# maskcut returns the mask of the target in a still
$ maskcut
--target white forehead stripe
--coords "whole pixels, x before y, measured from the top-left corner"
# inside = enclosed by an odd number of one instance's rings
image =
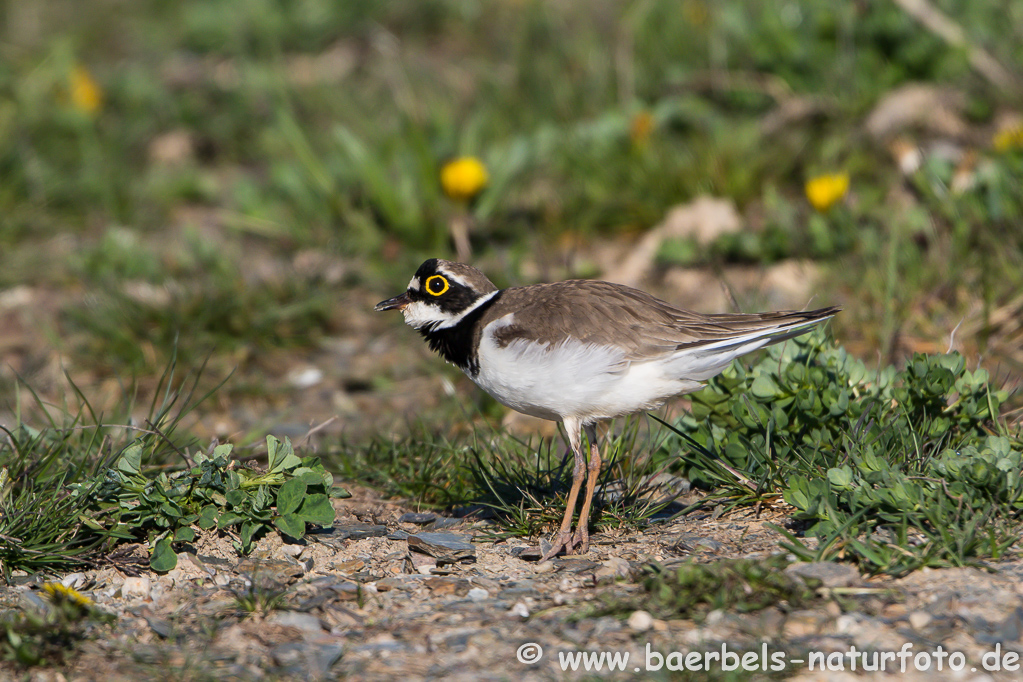
[[[420,285],[416,277],[413,277],[410,281],[408,288],[410,290],[414,290],[418,291],[420,289]]]
[[[472,289],[468,282],[445,268],[441,266],[442,267],[438,267],[438,272],[442,274],[450,281],[458,284],[464,287]]]

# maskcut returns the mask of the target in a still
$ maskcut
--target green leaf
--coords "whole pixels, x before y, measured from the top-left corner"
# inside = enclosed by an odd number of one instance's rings
[[[269,470],[271,473],[280,471],[283,467],[283,454],[279,452],[281,443],[276,437],[269,435],[266,438],[268,456]]]
[[[269,467],[269,473],[281,473],[301,465],[302,460],[294,454],[293,447],[288,437],[282,442],[271,436],[267,436],[267,440]]]
[[[762,374],[755,379],[750,389],[750,393],[756,398],[760,400],[769,400],[775,397],[779,391],[777,384],[770,376]]]
[[[150,559],[150,566],[152,570],[162,573],[172,570],[176,566],[177,558],[171,546],[172,540],[169,535],[165,535],[157,541]]]
[[[290,514],[296,511],[302,503],[306,493],[307,484],[303,479],[293,478],[282,485],[279,490],[277,496],[277,513],[283,516]]]
[[[349,498],[353,495],[349,491],[339,486],[334,486],[330,488],[329,493],[331,497],[337,499],[342,499]]]
[[[186,526],[177,529],[174,534],[174,542],[191,542],[195,540],[196,535],[194,531],[191,527]]]
[[[250,520],[243,523],[240,530],[240,536],[242,553],[248,554],[251,550],[253,539],[258,531],[263,527],[260,523],[254,522]]]
[[[223,529],[238,524],[245,520],[244,516],[235,512],[225,512],[220,517],[217,523],[217,528],[222,530]]]
[[[322,526],[330,526],[334,522],[336,513],[327,495],[323,494],[314,494],[306,497],[298,511],[298,515],[307,522]]]
[[[835,486],[841,488],[847,488],[851,487],[853,476],[851,468],[847,466],[836,468],[830,468],[827,472],[828,480]]]
[[[131,475],[141,475],[141,457],[143,449],[141,444],[135,442],[122,452],[117,462],[117,468],[118,470]]]
[[[213,453],[213,459],[224,458],[225,461],[229,459],[233,449],[233,444],[225,443],[226,444],[221,444],[215,447]]]
[[[305,522],[296,514],[289,514],[274,518],[273,523],[283,533],[295,539],[301,539],[305,533]]]
[[[240,489],[235,489],[227,492],[226,496],[226,501],[229,506],[234,508],[242,506],[245,500],[246,496],[245,492]]]
[[[219,511],[215,505],[211,504],[202,508],[197,524],[202,530],[209,530],[217,525],[217,519]]]

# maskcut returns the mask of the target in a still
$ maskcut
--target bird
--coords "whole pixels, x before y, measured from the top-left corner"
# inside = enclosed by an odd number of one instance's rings
[[[840,307],[745,314],[704,314],[681,309],[640,290],[617,283],[579,279],[499,289],[481,270],[466,264],[431,257],[420,265],[403,293],[376,304],[375,311],[401,310],[405,323],[418,331],[432,349],[464,372],[467,377],[502,404],[521,413],[562,423],[574,458],[573,477],[560,530],[541,560],[548,560],[561,552],[585,554],[589,547],[589,513],[602,461],[595,426],[600,421],[654,409],[670,398],[697,390],[737,358],[765,346],[801,335],[840,311]],[[572,531],[573,516],[584,481],[585,485],[576,531]],[[589,463],[581,445],[583,432],[589,445]]]

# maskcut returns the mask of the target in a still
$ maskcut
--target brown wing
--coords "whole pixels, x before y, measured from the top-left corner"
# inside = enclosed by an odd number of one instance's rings
[[[591,344],[619,346],[626,351],[628,360],[640,361],[666,355],[685,348],[693,348],[751,336],[772,338],[772,342],[803,332],[803,328],[833,316],[839,309],[834,307],[802,312],[788,311],[748,314],[702,314],[677,308],[642,291],[619,284],[588,280],[572,280],[561,282],[506,289],[502,292],[501,303],[483,320],[485,324],[514,310],[514,323],[499,329],[495,336],[498,344],[505,345],[516,339],[525,339],[552,345],[568,336]]]

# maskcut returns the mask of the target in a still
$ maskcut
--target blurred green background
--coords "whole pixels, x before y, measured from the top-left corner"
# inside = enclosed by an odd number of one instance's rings
[[[144,397],[173,356],[184,369],[208,362],[211,381],[235,373],[201,415],[200,431],[234,437],[268,425],[297,426],[340,414],[336,429],[360,434],[454,402],[444,394],[459,375],[429,358],[418,337],[395,318],[371,314],[372,304],[401,290],[422,258],[455,256],[452,224],[470,225],[472,260],[502,285],[573,276],[604,276],[631,256],[673,209],[707,196],[730,202],[739,221],[728,231],[708,217],[704,236],[677,230],[656,241],[637,283],[674,302],[709,309],[839,304],[846,308],[831,327],[840,343],[872,365],[898,362],[914,351],[957,349],[1012,385],[1023,366],[1023,124],[1019,73],[1023,72],[1023,2],[937,1],[922,18],[887,0],[602,1],[450,0],[347,2],[316,0],[49,1],[5,0],[0,9],[0,409],[12,409],[17,376],[54,400],[68,389],[64,371],[101,407],[116,402],[133,382]],[[490,183],[467,205],[446,197],[439,179],[444,162],[465,155],[484,163]],[[938,14],[959,27],[967,42],[956,46],[927,27]]]

